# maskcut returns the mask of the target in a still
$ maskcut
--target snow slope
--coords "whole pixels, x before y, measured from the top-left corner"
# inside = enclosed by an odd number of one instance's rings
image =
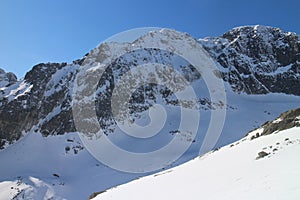
[[[300,126],[289,129],[251,140],[251,136],[260,130],[255,130],[245,138],[228,146],[224,147],[217,151],[208,153],[189,162],[170,170],[146,177],[107,191],[97,196],[94,200],[117,200],[121,199],[140,200],[166,199],[179,200],[183,199],[196,200],[202,199],[217,200],[228,200],[241,199],[246,200],[251,199],[263,200],[267,199],[280,200],[284,199],[291,200],[298,200],[300,196],[299,180],[300,174],[300,170],[299,166],[300,160]],[[258,158],[258,153],[262,151],[270,154],[262,158]]]
[[[32,132],[29,133],[23,138],[0,152],[0,200],[18,199],[30,199],[34,200],[43,199],[64,199],[77,200],[87,199],[92,193],[102,191],[115,186],[126,183],[135,179],[150,174],[130,174],[114,170],[104,165],[91,156],[91,155],[84,147],[77,133],[72,133],[60,135],[44,137],[38,132]],[[299,106],[300,97],[280,94],[256,95],[249,95],[237,94],[229,90],[227,97],[227,102],[230,107],[227,112],[227,116],[222,134],[217,145],[219,147],[241,139],[244,134],[250,130],[258,127],[264,122],[268,120],[272,120],[281,113],[286,110]],[[201,120],[200,124],[201,132],[197,136],[196,140],[185,154],[175,163],[167,169],[181,164],[197,156],[201,145],[201,141],[206,129],[206,125],[209,121],[209,111],[203,111],[201,114]],[[236,156],[234,152],[241,152],[240,148],[238,144],[235,148],[224,147],[225,150],[231,152],[228,158],[233,162],[237,161]],[[208,169],[219,170],[211,165],[219,166],[217,159],[213,164],[203,165],[200,169],[204,170],[208,165]],[[136,150],[145,151],[145,147],[141,143],[134,146]],[[256,155],[261,148],[253,150],[251,158],[254,163]],[[248,149],[247,144],[252,144],[256,140],[243,142],[246,146],[243,148]],[[129,146],[126,140],[119,145]],[[181,179],[174,184],[183,185],[186,183],[181,183]],[[222,169],[219,174],[224,170],[231,168],[233,166],[227,166],[227,168]],[[227,159],[226,162],[221,164],[230,164]],[[155,145],[164,145],[163,141],[161,143]],[[283,138],[287,137],[281,133]],[[219,155],[217,152],[212,155]],[[182,176],[190,176],[188,175],[182,174]],[[195,159],[192,163],[199,159]],[[190,165],[189,163],[183,166]]]
[[[9,200],[13,198],[18,199],[30,200],[51,199],[59,200],[62,199],[68,199],[72,200],[79,199],[87,199],[90,194],[102,188],[111,187],[126,181],[133,179],[133,175],[127,174],[121,174],[101,164],[89,154],[87,150],[83,148],[81,142],[77,133],[72,133],[64,135],[44,137],[39,133],[30,133],[19,141],[3,150],[0,154],[1,165],[0,166],[0,200]]]

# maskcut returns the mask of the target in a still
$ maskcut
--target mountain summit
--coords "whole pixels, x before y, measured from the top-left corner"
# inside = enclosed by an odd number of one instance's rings
[[[17,76],[14,74],[10,72],[6,73],[3,69],[0,68],[0,88],[7,87],[11,85],[16,83],[17,81]]]
[[[248,94],[282,93],[300,95],[299,85],[300,83],[300,43],[298,34],[289,32],[285,32],[278,28],[257,25],[255,26],[246,26],[235,28],[225,33],[219,37],[199,39],[199,41],[210,54],[215,59],[220,70],[223,74],[223,79],[231,84],[234,91],[239,92],[244,92]]]

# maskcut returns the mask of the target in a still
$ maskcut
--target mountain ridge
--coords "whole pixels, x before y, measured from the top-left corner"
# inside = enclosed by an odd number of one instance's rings
[[[219,37],[202,39],[198,40],[209,53],[210,53],[222,75],[222,79],[230,84],[233,91],[240,93],[255,94],[278,93],[292,94],[299,96],[300,75],[300,43],[298,35],[275,28],[262,26],[245,26],[232,29]],[[22,131],[39,130],[43,135],[56,134],[62,134],[75,131],[71,108],[71,90],[74,79],[77,72],[89,54],[95,50],[92,51],[84,57],[69,64],[65,63],[43,63],[36,65],[26,74],[24,79],[17,82],[14,77],[10,84],[1,88],[2,94],[0,97],[0,148],[6,143],[10,143],[22,137]],[[56,115],[51,118],[51,113],[54,109],[61,110],[61,113]],[[163,55],[172,56],[160,51],[156,51],[156,56],[159,57]],[[278,53],[280,50],[287,53]],[[260,62],[263,58],[267,61]],[[161,62],[171,62],[167,60]],[[279,40],[281,45],[277,44]],[[187,64],[187,68],[191,68]]]
[[[199,39],[199,41],[203,46],[217,62],[217,66],[222,72],[224,81],[228,81],[232,86],[233,90],[240,92],[245,92],[249,94],[262,94],[270,92],[285,93],[290,94],[299,95],[299,90],[297,87],[299,84],[300,54],[299,50],[300,48],[299,36],[297,34],[289,32],[285,32],[277,28],[255,25],[257,26],[246,26],[235,28],[225,33],[219,37]]]

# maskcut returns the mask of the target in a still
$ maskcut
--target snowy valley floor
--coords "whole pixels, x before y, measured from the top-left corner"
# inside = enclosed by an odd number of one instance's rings
[[[227,146],[216,152],[207,154],[199,159],[198,158],[174,169],[168,169],[165,176],[155,175],[155,178],[147,177],[120,187],[120,192],[108,192],[96,198],[108,198],[111,194],[123,196],[115,199],[155,199],[152,195],[158,195],[156,199],[168,199],[174,195],[174,199],[188,195],[197,200],[201,197],[205,199],[234,199],[234,196],[241,197],[235,199],[242,199],[243,195],[251,197],[260,191],[264,194],[273,193],[277,195],[284,194],[299,195],[299,190],[295,186],[296,177],[300,177],[299,170],[299,145],[294,145],[299,143],[299,129],[292,129],[285,132],[259,138],[250,141],[246,140],[237,145],[236,141],[240,139],[249,131],[259,127],[265,121],[274,119],[282,112],[299,107],[300,97],[280,94],[258,95],[238,95],[228,91],[227,103],[230,107],[227,111],[227,116],[222,134],[217,145],[219,147],[235,142],[233,147]],[[9,200],[13,198],[20,200],[33,200],[46,199],[59,200],[63,199],[72,200],[86,200],[93,192],[103,191],[116,186],[150,174],[132,174],[116,171],[104,165],[93,157],[83,146],[77,133],[70,133],[62,135],[44,137],[39,133],[29,132],[25,137],[0,152],[0,200]],[[179,165],[197,156],[200,148],[203,135],[206,130],[205,126],[209,121],[210,114],[204,110],[201,114],[200,131],[195,142],[184,156],[176,162],[173,166]],[[270,156],[256,161],[257,153],[265,148],[271,152]],[[132,188],[129,193],[124,193],[123,188]],[[273,148],[279,150],[273,155]],[[291,144],[284,139],[290,138]],[[268,149],[271,144],[272,149]],[[276,146],[277,142],[281,143]]]

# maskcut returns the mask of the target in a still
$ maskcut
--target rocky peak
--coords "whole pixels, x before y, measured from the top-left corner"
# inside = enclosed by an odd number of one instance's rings
[[[231,47],[235,48],[244,54],[261,62],[265,62],[271,59],[276,59],[281,66],[285,66],[292,63],[299,61],[300,57],[300,46],[299,37],[297,34],[290,32],[285,32],[280,29],[266,26],[261,26],[258,25],[254,26],[247,26],[235,28],[223,34],[223,37],[229,41]],[[269,72],[275,71],[277,62],[273,65],[268,68]]]
[[[9,86],[17,82],[17,76],[14,74],[10,72],[6,73],[3,69],[0,68],[0,88]]]
[[[26,74],[24,80],[25,78],[26,82],[33,84],[43,83],[48,82],[52,75],[53,74],[58,70],[62,68],[68,64],[66,63],[41,63],[36,65]]]
[[[237,92],[244,92],[250,94],[261,94],[270,92],[292,94],[299,95],[300,91],[299,87],[300,81],[300,40],[297,34],[289,32],[285,32],[277,28],[255,25],[257,26],[246,26],[235,28],[218,37],[200,39],[199,41],[215,60],[220,69],[223,73],[223,79],[231,84],[232,88]]]

